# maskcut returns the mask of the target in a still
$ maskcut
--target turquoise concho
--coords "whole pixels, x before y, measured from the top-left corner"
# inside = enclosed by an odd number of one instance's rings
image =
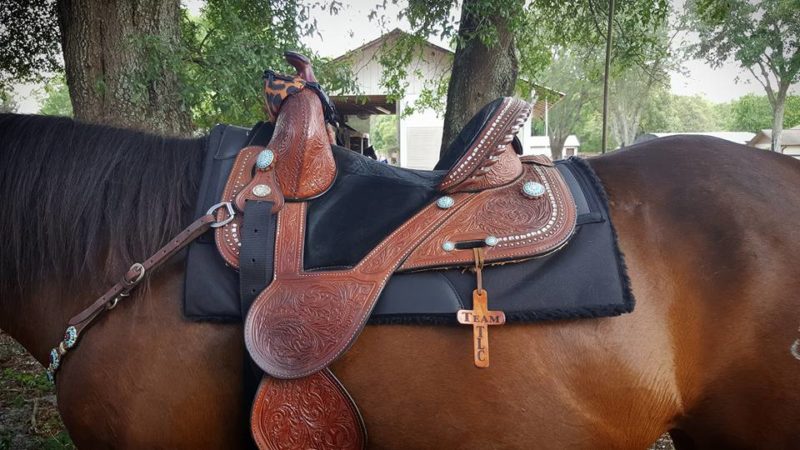
[[[265,170],[273,163],[274,159],[274,152],[268,149],[265,149],[258,154],[256,161],[256,165],[257,169],[261,170]]]
[[[444,196],[439,198],[436,202],[437,206],[442,209],[448,209],[452,207],[452,205],[453,207],[455,202],[453,198],[449,196]]]
[[[48,368],[49,371],[55,372],[58,368],[60,364],[60,357],[58,353],[57,349],[53,348],[55,349],[51,349],[50,354],[50,365]]]
[[[545,187],[540,183],[533,181],[528,181],[523,184],[522,191],[523,195],[530,198],[537,198],[542,196],[545,192]]]
[[[75,344],[77,340],[77,329],[73,326],[71,326],[66,329],[63,342],[64,342],[64,346],[68,349],[72,348]]]

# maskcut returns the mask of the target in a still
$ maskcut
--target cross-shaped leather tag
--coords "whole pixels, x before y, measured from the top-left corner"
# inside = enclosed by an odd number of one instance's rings
[[[457,312],[457,319],[460,324],[473,324],[474,358],[475,367],[484,368],[489,366],[489,348],[488,327],[491,325],[501,325],[505,323],[505,314],[501,311],[488,311],[488,292],[482,288],[482,276],[483,258],[482,249],[475,249],[476,263],[476,270],[478,281],[478,289],[473,291],[473,310],[462,309]]]

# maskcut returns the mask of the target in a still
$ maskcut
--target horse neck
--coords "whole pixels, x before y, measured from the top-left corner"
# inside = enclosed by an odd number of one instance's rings
[[[174,139],[52,118],[7,115],[0,117],[0,198],[8,200],[6,217],[0,219],[6,245],[1,244],[0,265],[4,270],[0,291],[0,328],[20,343],[40,362],[45,363],[51,348],[61,340],[70,318],[86,308],[118,279],[131,264],[145,259],[191,221],[206,147],[206,139]],[[58,155],[61,166],[48,164]]]

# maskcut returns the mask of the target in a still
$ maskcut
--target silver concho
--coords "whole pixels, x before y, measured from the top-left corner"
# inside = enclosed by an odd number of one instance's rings
[[[529,198],[536,198],[540,197],[545,194],[545,187],[540,183],[533,181],[528,181],[523,184],[522,191],[523,195]]]
[[[274,160],[274,154],[270,149],[265,149],[258,154],[256,161],[256,168],[260,170],[265,170],[271,165]]]
[[[271,189],[268,185],[262,184],[260,184],[253,187],[252,190],[253,195],[257,196],[258,197],[264,197],[270,194],[271,193]]]
[[[455,205],[453,204],[455,203],[453,198],[449,196],[443,196],[438,199],[436,203],[439,208],[442,209],[448,209]]]
[[[455,248],[455,243],[454,243],[450,241],[445,241],[442,245],[442,249],[445,251],[449,252],[454,250]]]
[[[486,245],[492,247],[498,244],[498,238],[494,236],[490,235],[491,236],[487,236],[484,241]]]

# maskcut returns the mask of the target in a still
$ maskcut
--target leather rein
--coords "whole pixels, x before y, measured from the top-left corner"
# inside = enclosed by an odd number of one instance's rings
[[[54,382],[56,372],[60,366],[65,354],[75,346],[82,332],[92,324],[104,312],[114,309],[121,299],[128,297],[133,289],[141,283],[147,273],[156,269],[189,244],[210,229],[224,226],[234,219],[235,212],[231,202],[221,202],[211,207],[204,216],[197,219],[142,263],[134,263],[121,279],[88,307],[70,319],[62,341],[50,351],[50,363],[46,370],[49,381]],[[223,209],[227,212],[227,216],[217,221],[216,212]]]

